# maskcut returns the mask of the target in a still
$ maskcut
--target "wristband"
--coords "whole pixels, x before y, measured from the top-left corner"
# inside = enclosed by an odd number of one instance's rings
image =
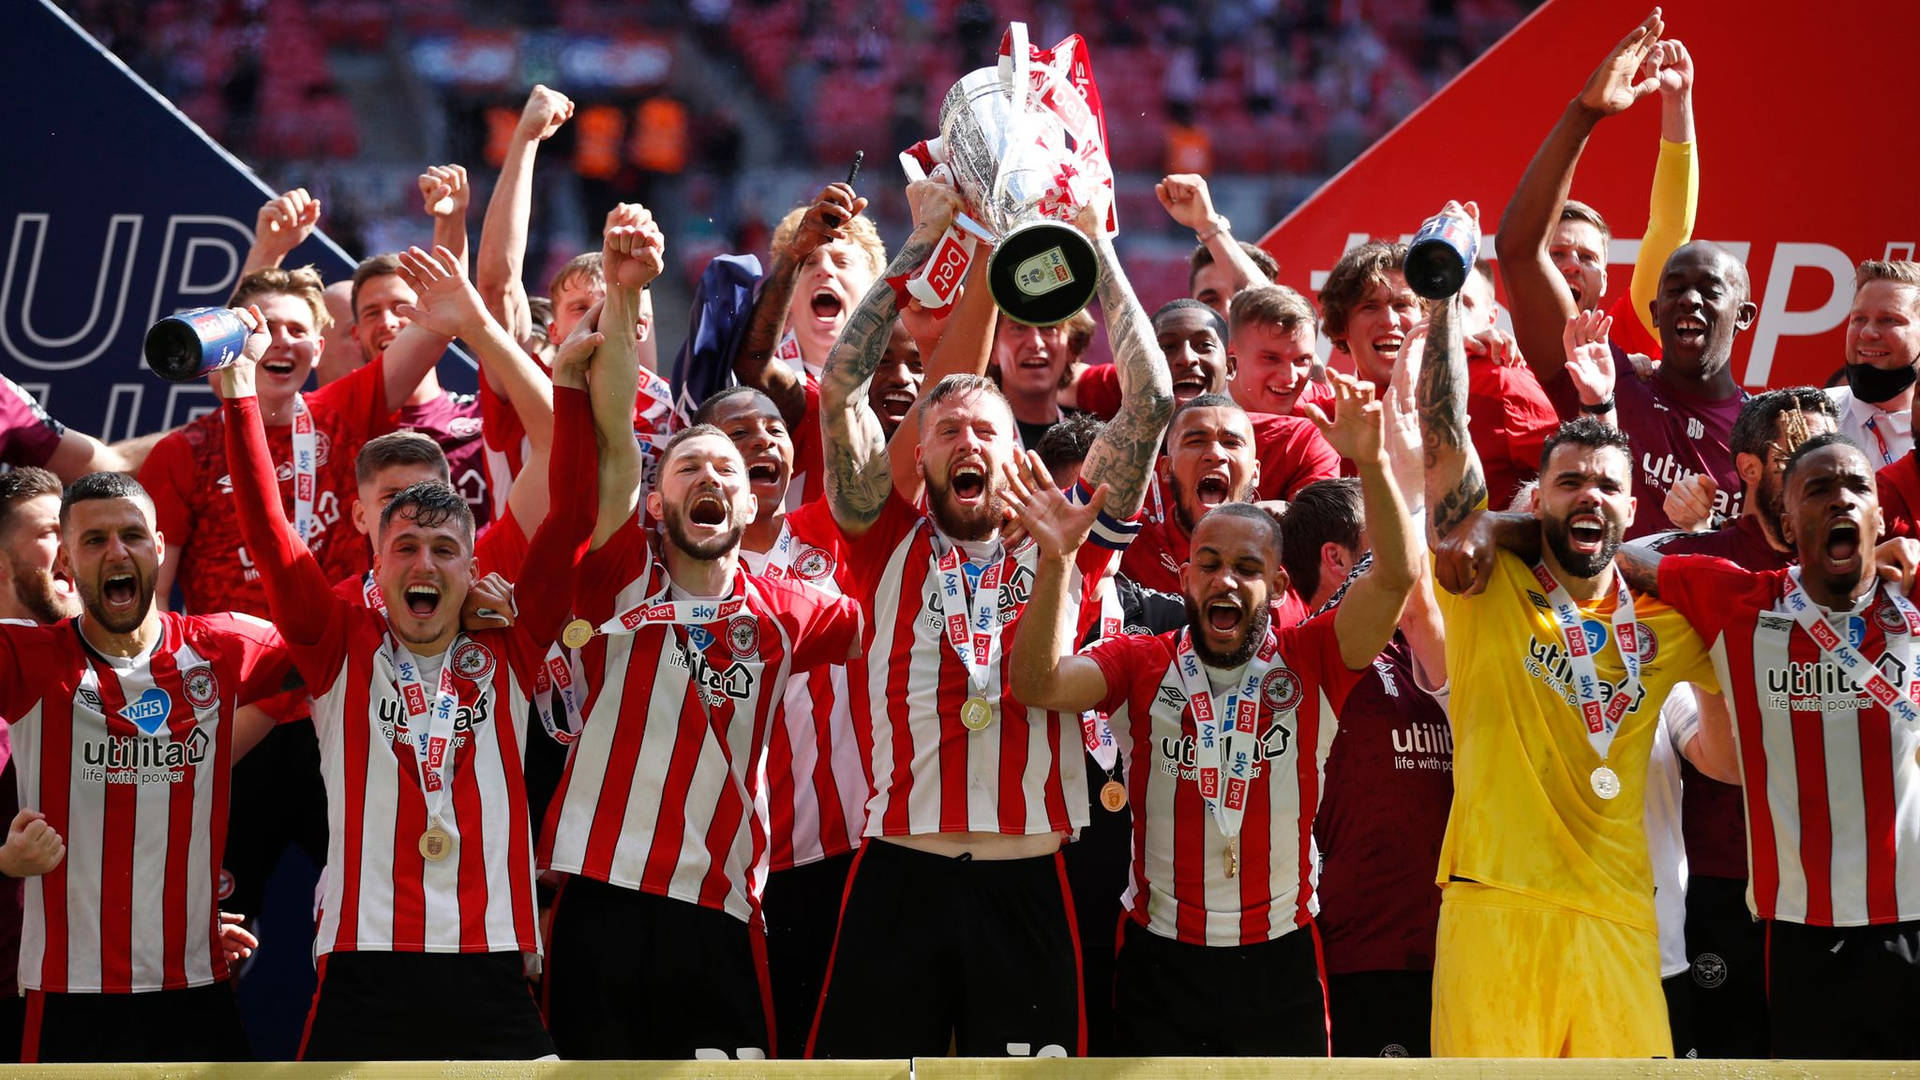
[[[1580,404],[1580,411],[1587,414],[1596,415],[1603,415],[1615,411],[1617,401],[1612,396],[1604,401],[1596,404]]]
[[[1197,241],[1203,245],[1209,242],[1214,238],[1222,234],[1230,234],[1231,228],[1231,221],[1225,215],[1215,215],[1212,221],[1212,227],[1206,232],[1197,235]]]

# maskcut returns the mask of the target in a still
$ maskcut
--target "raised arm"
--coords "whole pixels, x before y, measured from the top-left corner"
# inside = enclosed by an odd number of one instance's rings
[[[836,522],[850,540],[864,534],[878,518],[892,489],[884,430],[868,399],[868,385],[887,345],[898,304],[890,279],[911,271],[923,261],[959,209],[959,198],[951,189],[939,184],[920,180],[909,187],[922,219],[852,314],[829,355],[821,376],[820,417],[829,505]]]
[[[490,198],[475,259],[474,282],[489,309],[516,340],[528,337],[532,323],[522,276],[531,206],[532,176],[538,144],[552,136],[573,114],[575,104],[565,96],[543,85],[536,85],[530,94],[504,158],[500,174]]]
[[[322,205],[303,188],[295,188],[267,201],[257,213],[254,240],[241,267],[241,277],[260,269],[280,266],[286,255],[310,236],[317,224]]]
[[[1024,451],[1007,468],[1007,498],[1019,516],[1019,521],[1040,547],[1035,586],[1011,644],[1011,693],[1024,705],[1073,714],[1095,707],[1107,696],[1109,687],[1096,661],[1076,655],[1075,618],[1068,601],[1069,578],[1076,555],[1108,498],[1108,489],[1098,487],[1085,505],[1072,504],[1055,488],[1037,452]]]
[[[1649,222],[1638,251],[1630,285],[1630,304],[1641,325],[1657,340],[1658,328],[1653,322],[1651,310],[1665,261],[1674,250],[1690,241],[1698,203],[1699,171],[1691,96],[1694,72],[1690,55],[1680,40],[1661,40],[1650,58],[1658,73],[1662,115],[1661,143],[1651,191]]]
[[[457,163],[430,167],[417,178],[425,211],[433,220],[433,245],[449,250],[457,260],[463,277],[468,271],[468,241],[466,219],[471,193],[465,168]]]
[[[104,471],[131,472],[134,467],[116,447],[105,444],[92,436],[68,427],[61,436],[58,444],[45,467],[67,483],[93,472]]]
[[[1206,247],[1216,264],[1226,269],[1232,295],[1251,286],[1270,284],[1265,275],[1246,253],[1232,234],[1230,221],[1215,211],[1205,177],[1195,174],[1173,174],[1165,177],[1155,187],[1156,196],[1167,213],[1179,224],[1194,231],[1197,241]]]
[[[1418,374],[1417,397],[1422,432],[1428,543],[1436,544],[1487,498],[1484,474],[1468,431],[1468,378],[1457,296],[1432,303]]]
[[[243,359],[216,373],[215,388],[224,400],[226,450],[243,540],[265,587],[273,620],[287,641],[299,645],[317,644],[332,624],[332,610],[340,601],[302,538],[294,536],[280,501],[276,477],[255,390],[255,364],[270,344],[265,321],[256,306],[238,311],[253,329],[245,343]]]
[[[991,355],[999,311],[987,283],[988,250],[982,244],[976,251],[961,296],[954,303],[943,330],[923,371],[922,386],[930,389],[951,374],[985,375]],[[917,471],[916,450],[919,439],[919,409],[909,409],[887,444],[893,490],[909,503],[917,503],[924,485]]]
[[[1103,226],[1107,216],[1107,200],[1101,196],[1082,209],[1077,223],[1093,242],[1099,269],[1098,294],[1107,324],[1108,336],[1122,393],[1122,406],[1090,447],[1083,465],[1083,474],[1089,487],[1104,484],[1110,488],[1110,515],[1124,521],[1137,515],[1173,409],[1171,376],[1150,319],[1131,288]]]
[[[1573,387],[1582,412],[1594,416],[1607,426],[1618,427],[1615,397],[1616,375],[1610,339],[1613,317],[1596,310],[1577,313],[1568,319],[1562,334],[1562,355],[1565,359],[1564,370]]]
[[[547,477],[553,505],[531,536],[520,582],[514,593],[519,600],[515,631],[525,634],[539,651],[552,643],[573,603],[579,560],[586,550],[595,525],[597,510],[597,469],[594,419],[589,401],[587,365],[595,358],[592,351],[564,350],[556,359],[553,375],[554,435]]]
[[[1316,405],[1306,404],[1299,407],[1340,455],[1355,463],[1361,481],[1364,515],[1373,550],[1372,564],[1348,590],[1333,614],[1343,661],[1351,671],[1368,667],[1391,638],[1417,576],[1422,550],[1392,471],[1385,444],[1385,406],[1374,398],[1374,386],[1338,372],[1328,372],[1335,396],[1335,416],[1330,422]]]
[[[756,387],[774,401],[790,428],[803,422],[805,415],[805,388],[800,374],[772,358],[790,309],[801,267],[812,253],[825,244],[848,238],[846,227],[869,203],[856,195],[850,185],[838,182],[827,185],[803,216],[790,242],[772,254],[770,267],[753,302],[734,363],[734,373],[742,384]]]
[[[603,239],[603,266],[608,292],[595,320],[591,311],[561,349],[578,348],[598,327],[600,340],[587,376],[595,427],[601,449],[597,519],[593,533],[593,547],[602,545],[636,511],[643,465],[633,431],[633,405],[638,388],[640,356],[634,329],[641,307],[641,292],[663,269],[664,240],[649,211],[637,204],[621,204],[609,213]]]
[[[1565,375],[1560,363],[1559,337],[1567,319],[1578,311],[1571,292],[1549,255],[1548,245],[1569,192],[1577,161],[1594,126],[1604,117],[1618,113],[1657,88],[1658,77],[1638,77],[1664,26],[1657,10],[1617,44],[1590,77],[1582,92],[1568,105],[1527,168],[1499,223],[1496,245],[1501,274],[1507,285],[1515,339],[1544,389],[1556,388]]]

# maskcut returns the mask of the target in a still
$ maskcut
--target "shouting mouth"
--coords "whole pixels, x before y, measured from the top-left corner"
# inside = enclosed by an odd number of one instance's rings
[[[404,593],[404,602],[409,613],[417,619],[426,619],[432,617],[437,610],[441,599],[440,590],[434,585],[421,583],[407,586]]]
[[[822,288],[814,293],[810,301],[810,310],[817,319],[828,322],[837,321],[845,310],[845,302],[830,289]]]
[[[1848,519],[1840,519],[1832,522],[1828,528],[1825,547],[1821,554],[1827,570],[1833,573],[1845,573],[1854,569],[1859,564],[1861,536],[1858,523]]]
[[[717,493],[708,492],[696,496],[688,506],[687,520],[696,525],[715,528],[725,525],[727,518],[727,506]]]
[[[1703,343],[1707,334],[1707,324],[1700,318],[1690,315],[1682,315],[1675,320],[1673,326],[1673,336],[1677,343],[1692,346],[1697,346]]]
[[[1194,491],[1197,501],[1203,506],[1211,509],[1229,501],[1231,494],[1228,478],[1224,473],[1217,472],[1201,477],[1195,484]]]
[[[1584,511],[1573,516],[1568,523],[1569,540],[1574,550],[1584,554],[1596,554],[1603,550],[1607,536],[1606,522],[1596,511]]]
[[[130,573],[119,573],[107,576],[102,584],[101,598],[110,609],[124,609],[133,607],[138,602],[138,586],[136,578]]]
[[[1221,641],[1230,641],[1240,627],[1245,615],[1244,609],[1238,598],[1230,595],[1218,598],[1208,603],[1205,609],[1205,624],[1210,636]]]
[[[950,474],[950,486],[953,494],[964,503],[976,503],[985,496],[987,485],[987,474],[980,464],[973,462],[966,462],[955,467]]]

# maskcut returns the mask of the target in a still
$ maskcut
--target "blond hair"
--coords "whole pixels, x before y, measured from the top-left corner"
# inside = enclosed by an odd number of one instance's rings
[[[1312,305],[1295,289],[1279,285],[1261,285],[1244,289],[1234,295],[1229,304],[1229,338],[1238,338],[1243,328],[1256,323],[1276,328],[1284,333],[1290,333],[1303,325],[1311,327],[1315,324],[1316,314]]]
[[[242,307],[265,295],[287,295],[306,301],[314,316],[314,330],[323,331],[331,326],[333,321],[325,303],[325,286],[317,269],[309,265],[292,270],[276,267],[266,267],[247,274],[237,283],[229,301],[230,307]]]
[[[848,233],[848,240],[857,247],[867,259],[873,278],[878,280],[884,272],[887,262],[886,248],[871,219],[863,215],[854,218],[841,227]],[[778,252],[791,244],[809,207],[796,207],[785,215],[775,228],[771,242],[771,251]]]

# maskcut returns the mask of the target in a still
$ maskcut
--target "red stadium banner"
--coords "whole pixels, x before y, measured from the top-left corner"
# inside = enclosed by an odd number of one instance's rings
[[[1695,238],[1719,241],[1747,261],[1760,318],[1736,343],[1734,375],[1751,388],[1824,382],[1840,368],[1853,265],[1866,258],[1913,258],[1920,231],[1919,145],[1906,137],[1914,124],[1909,95],[1898,80],[1920,35],[1920,5],[1864,0],[1828,0],[1812,18],[1795,17],[1796,5],[1738,0],[1685,0],[1665,7],[1666,35],[1686,43],[1696,66],[1694,99],[1701,180]],[[1644,0],[1550,0],[1302,204],[1259,242],[1281,262],[1280,281],[1313,296],[1340,252],[1368,237],[1405,238],[1447,198],[1477,199],[1490,232],[1540,142],[1598,62],[1651,8]],[[1651,95],[1627,113],[1601,122],[1582,156],[1571,194],[1599,209],[1615,230],[1608,295],[1624,293],[1646,217],[1659,134],[1659,100]]]

